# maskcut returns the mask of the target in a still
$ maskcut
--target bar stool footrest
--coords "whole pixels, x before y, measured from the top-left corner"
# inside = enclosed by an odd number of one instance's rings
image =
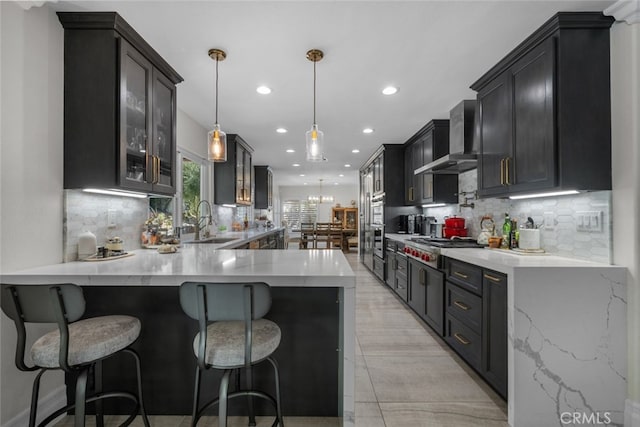
[[[261,398],[266,400],[270,402],[277,411],[277,404],[275,398],[263,392],[255,390],[241,390],[227,394],[227,400],[231,400],[232,398],[244,396],[251,396]],[[205,411],[209,409],[213,406],[218,404],[219,400],[219,397],[208,402],[197,412],[196,416],[195,425]],[[274,427],[277,425],[280,420],[276,414],[273,426]]]

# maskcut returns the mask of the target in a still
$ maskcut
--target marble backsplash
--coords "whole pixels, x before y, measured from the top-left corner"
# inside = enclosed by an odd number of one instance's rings
[[[64,262],[74,261],[78,259],[78,236],[85,231],[91,231],[96,237],[98,246],[103,246],[108,238],[117,236],[123,238],[125,250],[132,250],[141,248],[141,237],[142,227],[148,216],[149,199],[138,199],[125,197],[85,193],[79,190],[64,190],[63,236]],[[112,209],[115,213],[115,221],[116,225],[113,229],[108,227],[108,211]]]
[[[542,224],[541,233],[541,245],[547,252],[563,256],[611,264],[612,260],[611,203],[611,191],[589,192],[575,195],[521,200],[499,199],[495,198],[471,200],[477,187],[477,170],[472,170],[459,175],[460,203],[464,202],[465,195],[475,206],[460,208],[457,204],[438,208],[424,208],[424,214],[435,217],[441,222],[445,216],[457,215],[465,218],[470,236],[476,237],[480,231],[480,221],[483,216],[488,215],[492,216],[499,232],[504,221],[504,214],[508,212],[512,219],[518,219],[518,224],[523,224],[529,216],[538,224]],[[577,232],[578,214],[582,211],[602,211],[602,231]],[[544,219],[553,219],[553,224],[543,224]]]

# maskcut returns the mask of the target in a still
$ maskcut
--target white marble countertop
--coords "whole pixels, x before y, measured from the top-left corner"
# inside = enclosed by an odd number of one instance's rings
[[[182,282],[190,280],[208,280],[218,282],[264,281],[273,286],[331,287],[355,287],[355,276],[343,253],[338,250],[239,250],[217,249],[214,244],[193,244],[180,247],[177,253],[161,254],[154,250],[139,250],[131,251],[134,255],[129,257],[104,261],[80,261],[50,265],[4,274],[2,276],[2,283],[60,283],[69,282],[81,285],[120,286],[124,285],[141,286],[179,286]]]
[[[616,266],[585,260],[557,256],[549,253],[535,254],[528,254],[498,249],[487,248],[441,248],[441,254],[445,256],[508,274],[512,274],[515,268],[538,268],[542,267],[575,268],[605,268],[609,267],[616,268]],[[391,239],[405,242],[409,241],[412,237],[423,237],[425,236],[402,234],[388,234],[384,236]],[[411,244],[420,247],[421,245],[412,241]]]
[[[216,249],[231,249],[243,245],[252,241],[285,229],[282,227],[273,227],[275,228],[261,229],[250,229],[242,231],[235,231],[219,232],[207,238],[201,238],[200,241],[193,241],[192,239],[183,241],[184,244],[190,244],[209,245]],[[215,239],[221,239],[235,239],[228,242],[220,243],[209,243],[208,241]]]

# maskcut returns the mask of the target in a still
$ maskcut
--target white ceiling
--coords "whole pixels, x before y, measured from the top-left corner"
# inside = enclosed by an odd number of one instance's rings
[[[325,183],[356,184],[358,169],[381,143],[403,143],[431,119],[446,119],[451,108],[461,100],[476,97],[470,85],[557,11],[603,10],[614,1],[520,1],[205,1],[71,1],[52,4],[54,10],[77,11],[116,11],[180,73],[185,80],[178,87],[178,107],[208,129],[214,124],[214,62],[206,54],[211,47],[227,51],[227,59],[219,64],[219,121],[225,133],[239,133],[254,149],[253,163],[270,165],[274,170],[276,185],[317,184],[322,177]],[[311,47],[324,50],[325,58],[317,64],[317,123],[325,135],[328,162],[310,163],[305,161],[304,134],[312,125],[313,65],[304,56]],[[387,85],[398,85],[399,93],[385,97],[380,91]],[[270,95],[260,95],[255,90],[260,84],[273,88]],[[288,129],[288,134],[277,134],[274,129],[281,126]],[[364,135],[361,130],[366,127],[375,128],[374,134]],[[296,149],[294,154],[285,153],[286,148]],[[352,154],[354,147],[361,153]]]

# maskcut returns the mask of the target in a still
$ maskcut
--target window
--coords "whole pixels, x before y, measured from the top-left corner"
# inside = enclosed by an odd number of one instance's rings
[[[197,208],[201,198],[202,166],[198,163],[186,157],[182,156],[182,191],[181,195],[182,203],[182,227],[183,232],[188,233],[194,232],[195,223],[198,216]]]
[[[315,223],[317,219],[317,204],[304,200],[288,200],[283,203],[282,218],[287,224],[289,229],[296,230],[300,229],[300,222],[311,222]]]

